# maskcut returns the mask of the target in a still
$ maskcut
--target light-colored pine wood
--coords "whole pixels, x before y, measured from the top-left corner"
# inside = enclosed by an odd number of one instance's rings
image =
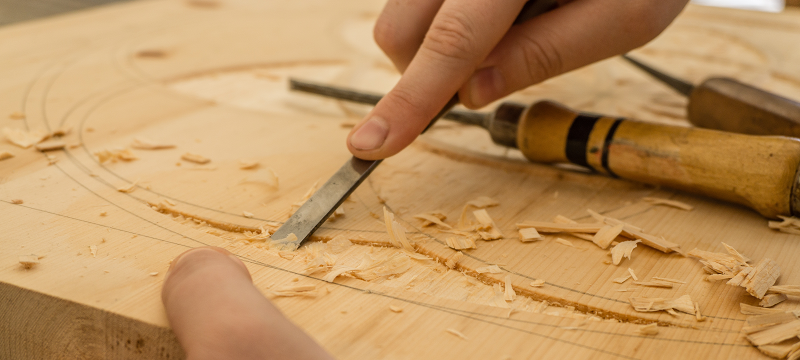
[[[184,1],[164,0],[129,3],[0,29],[0,127],[52,131],[71,127],[63,149],[44,153],[0,141],[0,150],[15,154],[0,163],[0,320],[0,359],[85,358],[174,359],[184,357],[168,327],[158,293],[170,260],[190,247],[219,245],[242,257],[258,286],[281,310],[334,355],[344,359],[381,358],[763,358],[742,336],[746,316],[740,313],[740,303],[759,303],[742,288],[709,281],[697,260],[640,246],[622,266],[612,266],[608,252],[593,246],[568,247],[555,242],[557,236],[578,242],[568,234],[542,234],[541,241],[519,242],[515,224],[529,221],[550,222],[559,213],[580,223],[595,223],[588,208],[690,249],[724,252],[721,239],[751,259],[772,258],[782,269],[777,285],[800,285],[795,256],[800,250],[797,235],[770,230],[764,218],[750,209],[694,195],[526,161],[520,152],[492,145],[485,131],[442,121],[401,154],[384,162],[343,206],[344,214],[321,228],[312,243],[295,253],[265,249],[263,231],[276,228],[315,185],[330,176],[349,156],[344,144],[348,124],[364,115],[368,108],[286,91],[288,75],[377,92],[386,92],[399,76],[371,40],[371,28],[383,4],[370,1],[331,2],[230,0],[213,7],[198,7]],[[695,82],[712,75],[732,76],[789,97],[800,98],[799,11],[773,15],[691,6],[661,37],[635,53],[645,61]],[[519,92],[509,99],[525,103],[551,98],[573,108],[664,124],[685,125],[685,100],[618,59],[611,59]],[[486,195],[499,204],[485,209],[505,238],[476,242],[477,249],[458,252],[446,246],[446,238],[456,235],[439,226],[424,227],[413,215],[434,212],[446,215],[444,222],[457,229],[462,215],[477,226],[467,202]],[[693,313],[636,312],[628,299],[675,299],[688,294],[708,320],[699,323]],[[417,256],[392,246],[384,222],[383,205],[395,215]],[[393,260],[404,272],[390,276],[353,270],[365,256]],[[682,280],[668,289],[614,283],[628,274],[628,266],[644,281],[657,277]],[[157,150],[129,149],[136,157],[115,159],[137,139],[176,146]],[[694,207],[691,212],[642,202],[645,196],[676,200]],[[315,288],[315,296],[276,296],[292,284]],[[18,263],[20,255],[45,256],[30,270]],[[639,336],[642,323],[659,323],[657,335]],[[180,160],[188,152],[211,160],[202,165]],[[796,299],[776,304],[777,311],[797,310]],[[506,302],[504,284],[509,273],[515,299]],[[270,181],[260,181],[254,172],[270,169]],[[260,164],[254,169],[241,169],[243,159]],[[334,279],[323,279],[335,269],[344,271]],[[135,183],[133,192],[116,191]],[[96,153],[111,156],[101,164]]]

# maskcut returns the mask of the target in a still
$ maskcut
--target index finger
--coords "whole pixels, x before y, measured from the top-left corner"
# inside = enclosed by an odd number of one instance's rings
[[[395,154],[410,144],[470,76],[508,30],[524,4],[526,0],[512,0],[500,2],[489,0],[446,0],[435,17],[420,48],[398,83],[351,132],[348,141],[348,147],[355,156],[364,159],[381,159]]]

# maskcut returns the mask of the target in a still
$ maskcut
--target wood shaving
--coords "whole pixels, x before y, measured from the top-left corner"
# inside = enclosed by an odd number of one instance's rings
[[[800,219],[793,217],[780,216],[777,216],[783,220],[781,222],[775,221],[768,221],[768,227],[785,233],[794,234],[800,234]]]
[[[467,202],[464,207],[461,214],[457,227],[461,229],[467,226],[466,220],[467,214],[470,209],[482,209],[499,205],[499,202],[489,197],[482,196]]]
[[[279,187],[279,178],[276,172],[271,168],[263,168],[256,171],[247,176],[243,181],[248,182],[264,184],[273,188],[278,189]],[[315,185],[306,193],[301,201],[295,204],[298,208],[307,200],[311,197],[316,190],[316,182]]]
[[[27,131],[22,129],[4,127],[2,131],[6,138],[9,142],[22,148],[26,149],[45,140],[50,135],[46,132],[39,129]]]
[[[658,334],[659,332],[658,328],[657,323],[651,323],[651,324],[640,326],[637,330],[637,332],[643,335],[649,336],[653,336]]]
[[[503,238],[503,234],[497,227],[495,223],[486,210],[487,209],[480,209],[472,212],[479,224],[477,227],[477,231],[483,240],[494,240]]]
[[[96,258],[97,253],[98,249],[99,248],[95,245],[91,245],[90,247],[89,245],[90,252],[92,256]]]
[[[242,214],[244,217],[249,218],[253,218],[254,216],[254,214],[250,212],[246,211],[243,211]]]
[[[460,338],[464,340],[469,340],[466,335],[465,335],[459,331],[451,328],[449,328],[445,331]]]
[[[294,233],[289,233],[285,238],[281,239],[271,239],[271,244],[282,250],[287,251],[295,251],[297,246],[295,242],[299,239]]]
[[[594,236],[592,240],[596,245],[603,249],[605,249],[620,235],[623,229],[624,224],[619,224],[614,226],[607,225],[598,230]]]
[[[19,256],[19,263],[26,269],[30,269],[40,263],[39,260],[39,256],[35,255],[22,255],[24,256]]]
[[[578,224],[577,222],[561,215],[557,215],[554,219],[553,222],[559,224]],[[593,235],[592,235],[588,233],[570,233],[570,235],[584,240],[591,241],[592,241]]]
[[[384,215],[384,220],[391,244],[396,247],[401,248],[412,253],[416,251],[407,238],[405,230],[402,225],[395,221],[394,214],[390,213],[384,205],[383,209]]]
[[[13,199],[10,201],[13,205],[14,204],[18,205],[23,204],[23,200],[21,199]]]
[[[768,291],[768,293],[772,293],[788,295],[793,296],[800,296],[800,286],[796,285],[781,285],[777,286],[771,286]]]
[[[450,256],[445,262],[445,265],[450,269],[455,269],[458,263],[463,257],[463,253],[459,251]]]
[[[436,225],[440,226],[445,229],[451,229],[453,227],[443,222],[446,218],[444,214],[437,212],[432,212],[428,213],[423,213],[412,216],[415,218],[423,221],[422,227]]]
[[[172,144],[168,144],[156,143],[146,139],[140,138],[135,138],[131,144],[131,147],[135,149],[148,150],[154,150],[171,149],[177,147]]]
[[[759,346],[771,344],[776,344],[788,339],[795,337],[800,333],[800,320],[795,318],[794,320],[772,326],[769,326],[760,331],[752,333],[746,336],[747,340],[751,342],[754,346]]]
[[[507,301],[512,301],[516,298],[516,294],[513,288],[511,280],[511,276],[512,275],[508,274],[505,276],[504,283],[504,299]]]
[[[695,311],[694,304],[689,295],[685,295],[674,299],[659,298],[633,297],[629,298],[629,301],[636,311],[643,312],[651,312],[662,311],[675,310],[694,315]]]
[[[636,240],[634,241],[625,241],[621,242],[612,248],[610,251],[612,258],[612,263],[615,265],[619,265],[623,258],[624,257],[630,260],[631,255],[633,250],[636,248],[638,243],[642,241]]]
[[[615,283],[621,284],[623,283],[632,277],[630,274],[625,276],[616,278],[612,280]]]
[[[100,163],[103,164],[110,161],[110,162],[115,163],[121,161],[127,162],[137,160],[138,158],[131,150],[127,149],[113,149],[111,150],[103,150],[95,152],[94,153]]]
[[[237,162],[239,162],[239,168],[245,170],[249,170],[257,168],[260,164],[259,161],[255,160],[243,159],[241,159]]]
[[[337,207],[327,220],[327,221],[332,222],[334,222],[339,218],[345,215],[345,210],[343,205],[339,205],[341,206]]]
[[[577,247],[569,241],[562,238],[556,238],[554,241],[557,243],[567,246],[575,248]]]
[[[105,210],[104,212],[102,212],[98,215],[102,217],[103,217],[107,216],[107,212]]]
[[[317,288],[317,285],[302,285],[293,284],[289,285],[285,285],[274,289],[270,289],[270,294],[274,297],[293,297],[297,296],[314,298],[318,297],[327,293],[327,289],[323,287]]]
[[[768,294],[764,296],[764,298],[759,302],[759,306],[764,307],[768,307],[766,308],[772,307],[788,299],[787,295],[783,294]]]
[[[187,152],[181,156],[181,159],[187,161],[199,164],[206,164],[210,162],[211,160],[201,155]]]
[[[7,151],[0,151],[0,161],[12,158],[15,156],[13,154]]]
[[[522,229],[519,229],[519,238],[521,242],[530,242],[543,239],[542,238],[542,237],[537,231],[535,228],[526,228]]]
[[[334,237],[334,238],[327,242],[328,248],[332,253],[337,254],[341,253],[353,246],[353,243],[343,235],[338,235]]]
[[[661,281],[634,281],[633,284],[642,286],[651,287],[668,288],[672,288],[673,284],[669,282]]]
[[[152,272],[148,274],[151,276],[156,276],[160,273],[158,272]]]
[[[22,112],[14,111],[16,112],[12,112],[9,116],[10,119],[17,120],[21,120],[26,118],[25,114],[21,113]]]
[[[63,149],[66,145],[64,141],[55,139],[51,139],[46,141],[41,142],[35,145],[35,147],[38,151],[45,152],[50,151],[59,150]]]
[[[788,343],[784,342],[777,344],[771,344],[759,346],[756,348],[761,352],[766,355],[777,359],[781,359],[785,358],[789,360],[797,360],[797,357],[800,356],[800,341],[796,341]]]
[[[612,226],[623,225],[623,230],[620,235],[630,238],[641,240],[643,244],[663,252],[668,253],[675,251],[680,251],[680,247],[678,244],[668,241],[662,237],[644,233],[642,229],[631,224],[623,222],[623,221],[602,215],[589,209],[587,212],[594,218],[600,222]]]
[[[447,246],[456,250],[472,249],[476,249],[476,244],[474,240],[468,237],[447,237],[446,242]]]
[[[283,251],[279,251],[278,253],[279,257],[283,258],[284,259],[291,260],[295,258],[296,256],[296,254],[292,252]]]
[[[654,280],[663,281],[680,284],[687,284],[685,283],[687,282],[674,279],[658,277],[653,277],[652,279]]]
[[[596,233],[604,226],[597,224],[564,224],[552,222],[530,221],[515,224],[519,229],[530,228],[535,228],[540,233]]]
[[[545,280],[541,279],[539,279],[532,281],[529,285],[532,287],[541,287],[545,284]]]
[[[705,317],[702,315],[700,310],[699,303],[697,302],[694,303],[695,307],[695,313],[696,319],[698,322],[702,322],[705,321]]]
[[[652,205],[663,205],[680,209],[690,211],[694,208],[691,205],[678,201],[666,199],[650,197],[646,197],[641,200]]]
[[[134,191],[137,187],[137,181],[126,185],[124,185],[117,187],[117,191],[125,193],[130,193]]]
[[[381,259],[373,259],[366,253],[356,270],[351,273],[356,278],[367,281],[372,281],[376,279],[402,274],[411,269],[412,263],[408,253],[403,252],[393,254]]]
[[[770,259],[765,258],[758,262],[755,266],[748,264],[750,260],[728,245],[722,242],[729,254],[719,253],[715,253],[694,249],[688,253],[689,256],[696,257],[705,266],[704,268],[707,272],[722,274],[727,276],[734,275],[727,281],[727,285],[740,286],[746,289],[748,293],[757,298],[762,299],[767,292],[773,286],[780,274],[780,269],[776,262]]]
[[[390,305],[389,307],[390,311],[397,313],[399,313],[403,312],[403,308],[394,305]]]
[[[634,281],[638,281],[638,278],[634,272],[635,271],[631,268],[628,268],[628,272],[629,272],[631,277],[632,277]]]
[[[480,274],[487,273],[498,274],[504,272],[496,265],[489,265],[491,266],[487,266],[476,268],[475,271]]]
[[[760,315],[786,312],[783,310],[773,309],[769,308],[765,308],[751,305],[743,303],[740,303],[740,312],[745,315]]]

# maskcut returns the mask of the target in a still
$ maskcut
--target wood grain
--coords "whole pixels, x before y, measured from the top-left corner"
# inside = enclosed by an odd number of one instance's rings
[[[581,222],[590,222],[587,208],[621,219],[688,248],[722,252],[721,240],[756,260],[769,256],[783,268],[779,284],[799,284],[797,236],[768,230],[765,218],[747,208],[684,193],[554,166],[527,163],[521,153],[493,145],[484,131],[443,121],[399,155],[384,162],[344,205],[345,216],[324,225],[314,238],[320,242],[342,234],[357,244],[338,256],[343,264],[393,254],[381,217],[384,204],[398,216],[418,251],[437,260],[418,263],[401,275],[369,282],[345,277],[328,284],[320,280],[324,273],[305,275],[300,256],[288,260],[235,229],[278,226],[313,184],[326,179],[350,156],[343,143],[349,129],[341,125],[361,117],[367,108],[287,91],[286,77],[292,76],[385,93],[399,76],[371,41],[371,27],[382,5],[372,1],[330,2],[317,1],[265,2],[249,0],[221,1],[214,7],[164,0],[123,4],[0,30],[0,111],[25,113],[25,119],[0,118],[2,127],[52,130],[71,126],[64,150],[49,153],[54,160],[32,149],[24,150],[2,141],[0,149],[16,156],[0,163],[0,300],[0,358],[183,358],[169,330],[158,293],[170,259],[189,248],[204,245],[224,246],[247,263],[257,286],[265,292],[298,278],[300,283],[326,286],[331,293],[318,299],[278,298],[273,301],[291,319],[339,358],[762,358],[740,335],[745,316],[738,312],[739,302],[758,303],[741,288],[706,282],[698,261],[640,246],[619,266],[608,265],[609,254],[591,243],[562,234],[576,247],[564,246],[551,234],[536,242],[520,243],[514,223],[529,220],[551,221],[558,213]],[[644,60],[695,82],[712,75],[731,76],[791,98],[800,98],[798,10],[773,15],[690,6],[662,36],[635,53]],[[524,103],[550,98],[577,109],[684,126],[686,100],[615,58],[523,90],[509,99]],[[448,234],[423,226],[412,215],[440,210],[453,225],[466,202],[483,194],[501,203],[487,211],[506,237],[466,251],[455,272],[441,264],[455,252],[444,245]],[[710,319],[699,324],[692,316],[634,312],[629,297],[675,297],[689,294]],[[93,152],[128,147],[137,137],[175,145],[175,149],[133,150],[139,160],[99,163]],[[666,289],[612,283],[631,267],[644,282],[658,276],[688,282]],[[226,230],[163,213],[150,206],[168,201],[182,214],[235,225]],[[511,303],[495,302],[493,284],[502,283],[508,273],[518,298]],[[642,202],[646,196],[675,199],[695,206],[691,212]],[[664,325],[657,336],[640,336],[637,325],[652,322]],[[27,271],[18,264],[19,255],[44,255],[39,264]],[[280,179],[278,187],[259,181],[258,170],[273,169]],[[212,160],[201,166],[179,160],[187,151]],[[475,268],[498,264],[504,274],[476,273]],[[240,159],[258,160],[259,169],[240,170]],[[796,298],[775,307],[797,310]],[[122,193],[116,188],[136,183],[134,192]],[[467,341],[446,331],[451,328],[467,336]],[[542,287],[529,286],[536,279],[546,280]]]

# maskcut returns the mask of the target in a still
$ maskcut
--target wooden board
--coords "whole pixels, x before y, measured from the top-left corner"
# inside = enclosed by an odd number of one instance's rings
[[[774,232],[751,210],[700,197],[556,167],[526,163],[516,151],[494,146],[483,130],[442,122],[401,154],[386,161],[344,205],[345,215],[317,231],[317,242],[342,234],[358,244],[338,257],[343,264],[399,251],[389,247],[381,213],[384,205],[397,214],[420,252],[438,261],[416,264],[401,276],[369,282],[343,277],[330,284],[318,280],[324,273],[305,275],[302,260],[286,259],[256,243],[240,240],[242,234],[174,218],[150,207],[168,200],[183,214],[246,227],[276,227],[315,182],[325,180],[350,156],[343,144],[348,129],[341,124],[358,120],[366,108],[286,91],[287,75],[383,93],[399,76],[371,40],[371,27],[382,5],[378,2],[258,1],[185,2],[164,0],[136,2],[0,29],[0,97],[1,127],[51,130],[70,126],[67,150],[52,152],[54,164],[41,153],[1,141],[0,149],[16,156],[0,163],[0,357],[17,359],[60,358],[179,358],[183,355],[168,327],[158,293],[169,261],[192,246],[219,245],[243,258],[263,292],[299,277],[299,282],[326,286],[331,293],[318,299],[275,298],[283,312],[338,358],[763,358],[743,338],[739,303],[757,304],[743,289],[706,281],[698,261],[641,247],[619,266],[607,265],[608,254],[591,243],[564,235],[576,248],[557,243],[554,235],[533,243],[518,242],[514,223],[526,220],[550,220],[557,214],[587,222],[587,208],[619,218],[680,244],[686,251],[694,248],[722,252],[722,240],[753,259],[773,258],[783,269],[779,284],[800,284],[798,236]],[[696,83],[710,75],[727,75],[800,100],[799,10],[774,15],[690,6],[663,35],[636,53],[639,57]],[[549,98],[582,110],[685,125],[685,100],[617,59],[611,59],[516,93],[510,99],[525,102]],[[422,226],[412,215],[439,209],[454,223],[466,202],[483,194],[501,202],[488,210],[507,238],[478,244],[459,264],[463,272],[447,270],[441,263],[454,252],[444,245],[447,234]],[[692,316],[635,312],[627,302],[630,296],[677,297],[688,293],[710,320],[698,324]],[[100,164],[93,152],[126,147],[137,137],[176,145],[175,150],[133,150],[139,160]],[[659,276],[687,281],[669,290],[612,283],[630,267],[643,279]],[[280,175],[278,188],[254,179],[255,171],[239,169],[239,159],[255,159]],[[510,273],[518,298],[511,304],[494,302],[493,284],[500,282]],[[640,200],[646,196],[670,198],[694,205],[693,212],[652,206]],[[19,255],[44,255],[39,265],[27,271],[17,263]],[[657,336],[638,335],[638,324],[651,322],[665,325]],[[186,151],[212,159],[202,166],[179,160]],[[474,268],[497,263],[505,273],[475,275]],[[446,332],[449,327],[467,335],[467,341]],[[131,193],[117,192],[117,187],[137,184]],[[543,287],[528,286],[533,279],[545,279]],[[13,112],[25,113],[25,120],[6,117]],[[777,307],[797,310],[796,300]],[[390,304],[404,308],[402,314],[389,311]]]

